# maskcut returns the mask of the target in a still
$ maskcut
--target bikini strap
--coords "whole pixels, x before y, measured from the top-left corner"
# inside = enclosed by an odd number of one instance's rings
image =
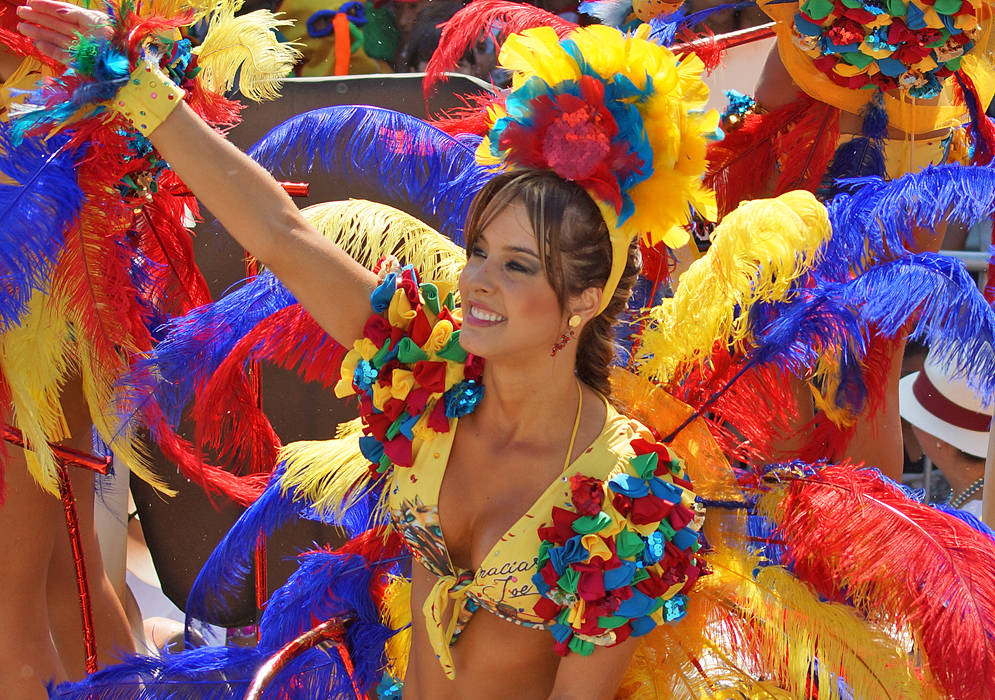
[[[571,462],[572,453],[577,435],[579,430],[579,426],[581,418],[583,402],[583,395],[580,380],[575,378],[577,384],[579,401],[569,445],[566,456],[565,462],[562,471],[565,472],[569,466]]]

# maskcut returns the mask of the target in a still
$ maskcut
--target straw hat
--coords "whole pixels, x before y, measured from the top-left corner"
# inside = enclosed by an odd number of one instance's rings
[[[993,405],[985,405],[968,385],[963,377],[952,377],[953,370],[929,353],[925,361],[923,371],[914,373],[903,378],[899,384],[900,415],[912,425],[940,439],[969,454],[983,458],[987,455],[990,425],[993,412]]]

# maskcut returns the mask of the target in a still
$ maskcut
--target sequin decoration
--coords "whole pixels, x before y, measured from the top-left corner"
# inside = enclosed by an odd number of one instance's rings
[[[445,394],[446,418],[458,418],[472,412],[479,403],[483,396],[483,386],[473,380],[467,380],[456,385]]]

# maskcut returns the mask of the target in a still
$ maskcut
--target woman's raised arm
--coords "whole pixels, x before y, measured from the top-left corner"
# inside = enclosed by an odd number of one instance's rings
[[[369,298],[378,278],[313,228],[271,175],[202,121],[186,104],[181,101],[147,136],[165,160],[202,203],[252,255],[275,274],[334,339],[349,348],[361,335],[364,324],[372,311]],[[43,52],[61,61],[68,57],[67,49],[79,35],[99,33],[99,22],[94,22],[94,13],[56,0],[31,0],[17,11],[22,21],[18,28]]]
[[[149,137],[158,151],[201,202],[260,263],[268,267],[291,291],[315,319],[335,340],[348,347],[362,335],[363,326],[371,314],[370,295],[377,284],[376,276],[315,230],[305,219],[295,204],[268,172],[209,127],[186,104],[180,104]]]

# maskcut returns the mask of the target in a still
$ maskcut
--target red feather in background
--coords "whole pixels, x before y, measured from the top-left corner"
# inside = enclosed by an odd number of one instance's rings
[[[839,139],[839,124],[840,110],[825,103],[809,100],[809,106],[797,121],[787,130],[774,135],[773,150],[779,157],[780,169],[776,189],[772,196],[777,196],[786,192],[799,189],[815,192],[819,187],[837,147]]]
[[[140,237],[139,246],[144,255],[154,266],[151,283],[142,293],[158,310],[173,316],[182,315],[193,308],[211,302],[211,297],[207,284],[194,260],[191,231],[183,225],[188,215],[197,216],[198,203],[171,171],[165,171],[159,181],[158,190],[144,206],[136,221],[136,229]]]
[[[339,376],[339,368],[347,350],[333,340],[298,303],[271,314],[259,323],[237,343],[219,366],[197,398],[192,416],[196,426],[195,443],[199,451],[213,450],[225,466],[249,465],[255,470],[272,471],[281,442],[265,414],[259,406],[246,370],[250,363],[264,361],[286,369],[295,370],[306,382],[319,381],[325,388],[335,384]]]
[[[497,93],[487,93],[463,95],[458,96],[463,101],[464,106],[444,111],[441,115],[428,121],[431,125],[454,137],[464,134],[472,134],[483,137],[487,135],[491,126],[487,114],[488,107],[499,105],[503,105],[505,101],[504,95]]]
[[[694,368],[667,389],[678,399],[697,409],[709,402],[705,418],[716,441],[730,458],[746,461],[770,460],[777,450],[778,441],[791,434],[798,417],[797,403],[786,379],[780,371],[770,366],[751,368],[729,384],[746,363],[742,358],[734,358],[725,346],[717,345],[709,361]]]
[[[813,101],[805,95],[796,100],[769,113],[748,115],[739,128],[726,135],[723,140],[710,145],[708,151],[708,168],[704,181],[705,185],[716,192],[720,219],[737,207],[740,202],[767,195],[770,180],[774,173],[777,155],[773,146],[776,138],[786,133],[809,110]]]
[[[482,36],[493,36],[498,48],[509,34],[519,33],[527,29],[538,27],[552,27],[561,39],[578,26],[549,12],[525,3],[510,2],[506,0],[475,0],[458,12],[444,25],[439,45],[428,64],[423,86],[426,97],[431,94],[431,89],[440,81],[445,80],[444,73],[456,66],[467,50],[474,46]]]
[[[778,497],[775,519],[795,574],[827,599],[847,601],[873,619],[908,629],[944,691],[956,700],[992,700],[995,696],[995,554],[991,540],[960,520],[907,497],[897,486],[884,481],[876,471],[843,464],[828,466],[808,478],[785,475],[788,484],[770,495]]]

